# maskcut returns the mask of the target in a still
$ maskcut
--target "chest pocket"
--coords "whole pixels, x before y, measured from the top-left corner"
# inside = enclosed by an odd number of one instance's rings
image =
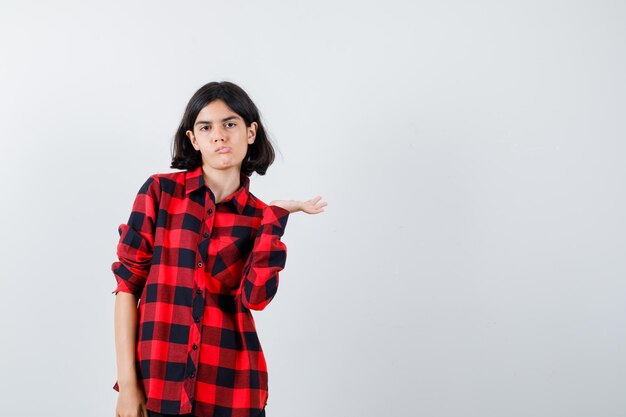
[[[236,289],[241,284],[243,267],[251,248],[248,240],[243,238],[230,236],[221,236],[210,242],[209,247],[209,257],[211,260],[208,265],[211,276],[219,281],[226,286],[232,289]]]

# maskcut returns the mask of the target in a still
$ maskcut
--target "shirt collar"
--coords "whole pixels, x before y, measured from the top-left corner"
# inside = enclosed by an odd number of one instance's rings
[[[242,214],[248,200],[250,180],[242,171],[240,174],[240,187],[233,193],[220,203],[232,201],[231,202],[239,214]],[[192,192],[205,186],[206,186],[202,169],[202,165],[190,170],[185,171],[185,186],[186,194],[190,194]]]

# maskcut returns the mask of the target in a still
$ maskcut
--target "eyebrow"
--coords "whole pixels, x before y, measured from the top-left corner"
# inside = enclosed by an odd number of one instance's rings
[[[234,115],[223,118],[221,121],[223,121],[222,122],[235,119],[240,119],[240,117]],[[201,124],[210,124],[213,122],[209,121],[198,121],[193,125],[195,126]]]

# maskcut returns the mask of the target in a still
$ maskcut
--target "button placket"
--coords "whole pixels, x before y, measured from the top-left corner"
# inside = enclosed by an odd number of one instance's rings
[[[210,238],[213,222],[212,215],[214,211],[212,207],[209,207],[206,212],[207,214],[203,220],[203,226],[205,230],[201,233],[204,240],[198,246],[199,253],[198,258],[196,276],[197,281],[196,283],[197,287],[195,291],[196,294],[192,306],[192,317],[197,326],[198,331],[196,337],[201,339],[202,329],[202,315],[204,314],[205,300],[203,294],[204,267],[206,262],[206,255],[205,251],[208,246],[208,239]],[[199,345],[201,340],[193,340],[189,354],[195,364],[199,363]],[[188,376],[191,380],[196,377],[196,373],[194,369]],[[211,198],[206,200],[210,205]]]
[[[208,247],[210,243],[210,238],[213,226],[214,219],[212,214],[214,211],[212,204],[214,199],[210,196],[210,192],[207,187],[207,193],[210,197],[205,199],[205,214],[202,219],[201,229],[197,232],[201,235],[201,239],[198,245],[198,249],[202,263],[198,262],[197,266],[200,268],[207,263],[207,257]]]
[[[193,320],[198,325],[194,326],[198,331],[194,331],[194,337],[191,342],[192,342],[191,349],[188,353],[191,362],[195,365],[190,367],[187,376],[189,380],[193,380],[196,376],[196,373],[199,362],[199,352],[198,345],[201,339],[202,329],[201,317],[204,309],[204,302],[203,289],[198,287],[194,291],[195,295],[192,302],[191,312]],[[196,270],[196,277],[197,281],[196,285],[201,286],[201,283],[203,272],[202,270]],[[193,387],[195,391],[195,382],[189,382]],[[193,390],[190,397],[190,401],[193,402]],[[202,267],[202,262],[198,262],[198,266]]]

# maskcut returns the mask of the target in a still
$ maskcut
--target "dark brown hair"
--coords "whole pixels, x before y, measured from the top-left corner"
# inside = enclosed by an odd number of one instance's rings
[[[244,90],[232,82],[223,81],[221,82],[211,82],[203,86],[192,96],[187,105],[183,116],[174,138],[173,143],[171,168],[192,170],[202,164],[201,152],[196,150],[192,145],[185,132],[189,130],[193,131],[193,126],[200,111],[211,102],[219,99],[223,100],[230,109],[244,119],[247,128],[255,121],[258,125],[255,140],[248,148],[246,156],[242,162],[241,171],[248,177],[255,171],[260,175],[265,175],[268,168],[274,161],[274,149],[267,136],[261,120],[258,109]]]

